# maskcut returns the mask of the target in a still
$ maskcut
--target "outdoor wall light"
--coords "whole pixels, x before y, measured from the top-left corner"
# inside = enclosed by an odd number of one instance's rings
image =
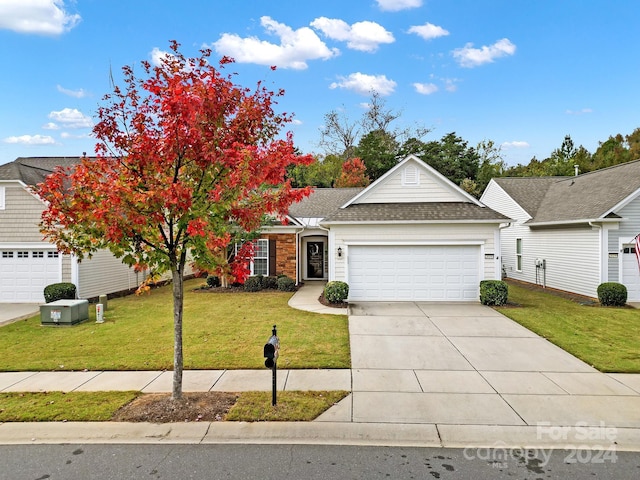
[[[340,247],[338,247],[337,252],[338,257],[341,257],[342,255],[342,248]]]

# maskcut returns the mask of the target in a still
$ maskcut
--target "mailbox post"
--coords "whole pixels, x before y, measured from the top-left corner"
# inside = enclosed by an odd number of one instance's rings
[[[279,339],[277,336],[277,328],[274,324],[271,337],[268,340],[264,347],[265,367],[272,369],[272,406],[275,406],[277,402],[277,397],[276,393],[277,387],[277,359],[279,355],[279,347],[280,349]]]

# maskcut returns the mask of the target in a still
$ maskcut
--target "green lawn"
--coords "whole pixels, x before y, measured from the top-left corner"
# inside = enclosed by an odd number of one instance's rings
[[[291,309],[286,303],[292,294],[274,291],[226,293],[211,293],[193,290],[205,282],[200,279],[185,281],[184,343],[184,368],[189,369],[245,369],[264,368],[263,346],[271,334],[272,325],[277,325],[281,348],[278,366],[282,368],[350,368],[350,360],[347,316],[341,315],[323,315]],[[0,328],[0,371],[49,370],[151,370],[173,369],[173,321],[171,287],[161,287],[152,291],[150,295],[132,296],[110,300],[103,324],[96,324],[94,308],[90,306],[91,321],[71,327],[42,327],[38,316]]]
[[[500,312],[603,372],[640,373],[640,309],[588,306],[545,292],[527,289],[510,281],[509,286],[509,302],[519,304],[520,307],[496,308]]]

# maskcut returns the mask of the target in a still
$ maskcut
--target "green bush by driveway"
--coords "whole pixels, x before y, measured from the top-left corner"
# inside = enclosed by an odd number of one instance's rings
[[[185,282],[184,345],[184,369],[247,369],[264,368],[263,346],[271,334],[272,325],[276,324],[281,342],[279,363],[279,368],[350,368],[347,316],[340,315],[323,315],[291,309],[287,304],[292,293],[275,291],[214,293],[194,289],[206,282],[197,279]],[[171,286],[151,290],[151,294],[110,300],[104,324],[95,324],[94,308],[90,307],[90,321],[71,327],[42,327],[38,316],[0,328],[0,371],[49,370],[172,370],[173,352],[173,323]]]

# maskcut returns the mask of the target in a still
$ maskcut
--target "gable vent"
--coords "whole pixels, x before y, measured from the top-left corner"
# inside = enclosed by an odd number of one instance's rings
[[[404,168],[403,173],[403,177],[402,181],[403,185],[419,185],[419,181],[420,177],[418,168],[414,165],[409,165]]]

